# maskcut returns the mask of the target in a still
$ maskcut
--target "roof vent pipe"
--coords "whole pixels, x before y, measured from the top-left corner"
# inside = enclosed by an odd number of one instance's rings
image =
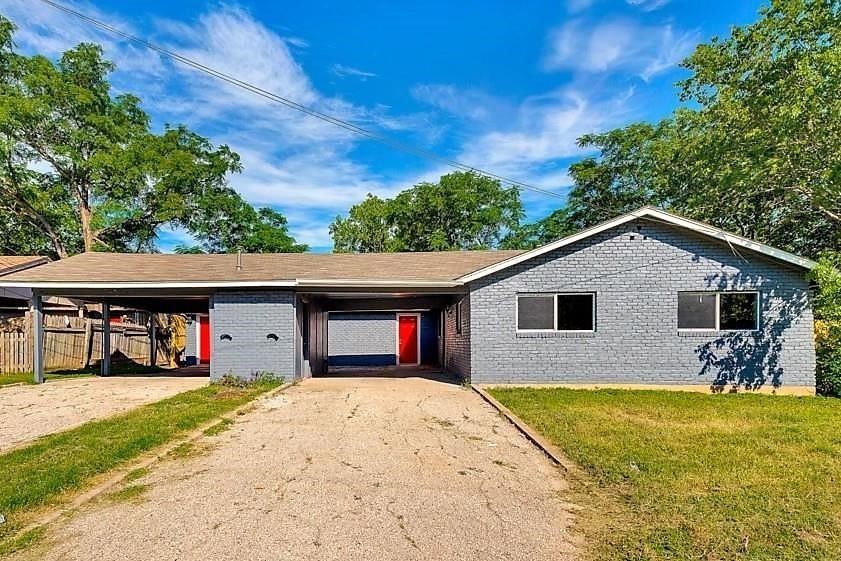
[[[242,252],[240,249],[237,253],[236,266],[236,270],[241,272],[242,268]]]

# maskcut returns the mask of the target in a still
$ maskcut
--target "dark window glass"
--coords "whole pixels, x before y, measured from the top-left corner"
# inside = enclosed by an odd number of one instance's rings
[[[462,316],[463,312],[462,307],[462,301],[459,301],[456,306],[456,334],[462,334],[462,322],[463,320]]]
[[[519,295],[517,301],[518,308],[517,313],[517,328],[521,330],[550,330],[554,329],[554,297],[551,295],[535,295],[533,296]]]
[[[751,330],[757,328],[757,293],[741,292],[720,293],[720,329],[725,330]]]
[[[557,329],[560,331],[571,330],[576,331],[593,330],[594,302],[594,294],[563,294],[557,296]]]
[[[683,329],[716,329],[716,293],[698,293],[682,292],[678,294],[678,328]]]

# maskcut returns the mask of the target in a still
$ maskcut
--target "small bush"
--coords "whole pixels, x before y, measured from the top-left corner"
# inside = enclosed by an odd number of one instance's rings
[[[821,395],[828,396],[841,397],[841,348],[828,348],[818,349],[817,355],[816,384],[817,393]]]
[[[235,388],[245,388],[258,385],[263,386],[274,386],[283,384],[283,377],[269,371],[259,371],[251,379],[238,376],[230,372],[224,374],[216,383],[224,387]]]
[[[244,378],[238,376],[232,373],[228,372],[223,375],[216,383],[224,387],[237,388],[244,388],[248,386],[249,382]]]
[[[835,322],[819,320],[815,322],[816,360],[816,390],[819,395],[841,397],[841,322]]]

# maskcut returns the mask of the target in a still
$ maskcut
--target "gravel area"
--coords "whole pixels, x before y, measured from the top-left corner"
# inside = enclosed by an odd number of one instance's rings
[[[40,385],[30,385],[0,388],[0,451],[7,450],[44,435],[68,429],[92,420],[106,417],[207,384],[208,378],[168,377],[163,376],[143,377],[116,376],[107,378],[95,377],[50,381]]]
[[[565,482],[562,473],[477,395],[458,386],[425,379],[359,378],[309,379],[276,396],[258,401],[253,411],[241,417],[226,431],[197,441],[198,455],[165,460],[132,484],[149,486],[138,498],[101,498],[50,529],[44,542],[14,559],[75,560],[316,560],[347,559],[390,560],[565,560],[575,558],[577,549],[569,528],[574,508],[563,500]]]

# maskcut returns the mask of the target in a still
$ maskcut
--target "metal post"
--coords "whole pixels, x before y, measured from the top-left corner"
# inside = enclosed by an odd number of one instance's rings
[[[157,331],[153,314],[149,311],[149,326],[150,348],[150,360],[149,362],[150,366],[155,367],[157,360]]]
[[[111,343],[110,336],[111,332],[110,325],[110,304],[107,302],[102,302],[102,351],[101,374],[103,376],[109,376],[111,368]]]
[[[33,361],[34,383],[39,384],[44,383],[44,339],[43,316],[42,299],[41,294],[37,291],[33,290],[32,295],[32,326]]]

